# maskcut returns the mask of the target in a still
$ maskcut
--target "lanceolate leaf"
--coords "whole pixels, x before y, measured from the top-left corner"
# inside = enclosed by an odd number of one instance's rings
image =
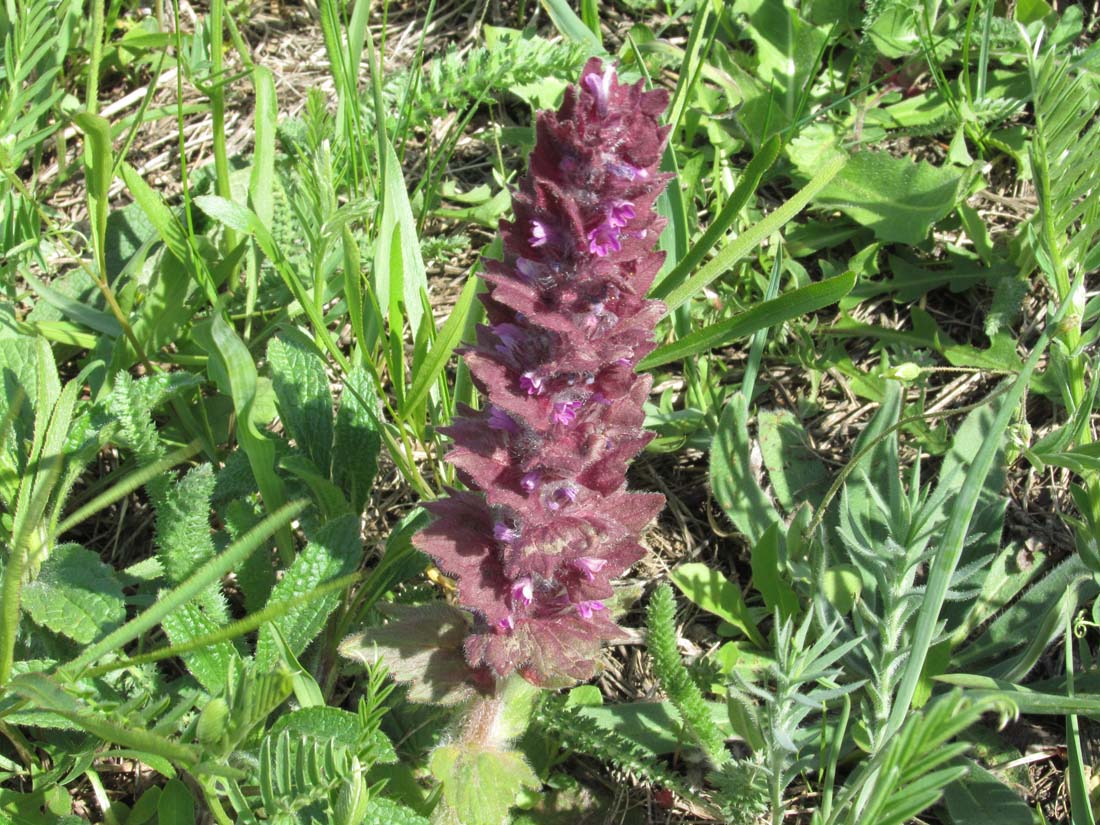
[[[364,370],[359,366],[346,376],[335,423],[332,468],[332,480],[341,487],[348,498],[354,513],[361,513],[374,482],[381,440],[377,427],[377,398],[372,383]]]

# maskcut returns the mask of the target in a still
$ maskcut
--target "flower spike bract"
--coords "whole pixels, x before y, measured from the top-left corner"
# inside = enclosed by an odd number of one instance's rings
[[[644,297],[662,263],[664,254],[653,249],[664,223],[653,207],[669,176],[656,171],[668,136],[658,119],[667,105],[667,93],[619,83],[614,69],[594,58],[585,65],[579,84],[569,87],[558,111],[539,113],[529,168],[513,198],[514,221],[502,221],[503,261],[485,261],[487,325],[479,326],[476,343],[463,352],[465,361],[486,402],[482,411],[464,408],[446,432],[455,444],[448,457],[471,492],[456,492],[427,506],[435,518],[414,540],[457,584],[458,603],[476,619],[464,647],[469,664],[503,678],[516,671],[538,686],[560,686],[592,678],[602,642],[620,634],[604,603],[613,594],[610,583],[644,555],[638,535],[665,504],[661,495],[626,492],[626,466],[653,437],[641,428],[651,377],[635,374],[635,364],[653,349],[653,330],[665,307]]]

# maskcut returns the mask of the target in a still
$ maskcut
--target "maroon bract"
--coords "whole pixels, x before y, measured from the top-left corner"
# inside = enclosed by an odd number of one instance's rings
[[[663,496],[625,491],[626,466],[653,437],[641,428],[651,377],[637,375],[633,367],[653,349],[653,330],[665,307],[644,297],[664,259],[654,248],[664,223],[653,205],[670,176],[657,172],[668,131],[657,122],[669,99],[664,91],[643,91],[642,84],[620,85],[613,69],[594,58],[585,65],[579,85],[569,87],[559,110],[538,115],[536,145],[513,200],[515,221],[501,223],[505,259],[485,262],[487,320],[463,358],[487,402],[483,411],[464,408],[446,432],[455,442],[448,457],[473,492],[457,492],[427,506],[436,519],[414,539],[457,584],[459,605],[475,614],[475,626],[464,647],[469,663],[502,678],[517,671],[534,684],[557,687],[593,676],[601,642],[619,634],[604,601],[613,595],[610,583],[644,555],[637,536],[664,505]]]

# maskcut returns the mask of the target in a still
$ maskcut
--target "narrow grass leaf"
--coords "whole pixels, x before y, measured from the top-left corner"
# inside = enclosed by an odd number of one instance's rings
[[[730,242],[692,276],[676,281],[667,277],[651,292],[650,297],[663,301],[670,312],[691,298],[734,265],[765,239],[788,223],[831,181],[844,166],[846,159],[843,155],[829,160],[821,170],[802,189],[783,204]]]
[[[566,39],[584,48],[588,56],[598,56],[606,53],[601,41],[576,13],[565,0],[541,0],[541,4],[546,10],[554,26]]]
[[[645,370],[708,351],[803,315],[835,304],[852,290],[856,280],[855,272],[848,272],[838,276],[794,290],[772,300],[764,302],[729,319],[696,331],[670,344],[660,347],[641,361],[637,369]]]
[[[424,361],[414,373],[413,385],[405,397],[402,415],[417,408],[425,401],[432,386],[443,371],[461,340],[472,305],[477,292],[478,282],[475,277],[469,277],[452,311],[437,335]]]

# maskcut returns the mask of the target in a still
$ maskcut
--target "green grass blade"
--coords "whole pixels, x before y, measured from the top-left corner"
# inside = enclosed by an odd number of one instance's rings
[[[689,272],[696,267],[727,232],[741,211],[755,192],[763,176],[774,164],[782,149],[782,140],[776,136],[768,140],[760,149],[745,168],[739,181],[720,212],[711,223],[697,242],[693,244],[686,254],[666,276],[665,281],[675,284],[683,283]],[[653,297],[658,297],[656,288]]]
[[[600,40],[576,13],[572,9],[565,0],[541,0],[541,4],[548,14],[556,29],[568,40],[579,45],[591,56],[598,56],[607,54]]]
[[[205,563],[183,582],[160,598],[149,608],[87,649],[81,654],[62,667],[62,671],[74,676],[105,654],[115,651],[149,631],[171,613],[188,602],[241,564],[279,530],[284,528],[305,509],[307,501],[299,500],[288,504],[268,516],[223,552]]]
[[[887,741],[900,730],[906,719],[935,633],[950,584],[968,538],[967,533],[987,476],[1000,447],[1003,434],[1028,389],[1030,376],[1038,364],[1059,324],[1071,308],[1072,301],[1067,300],[1062,303],[1033,349],[1023,368],[1012,383],[1000,408],[969,468],[945,529],[941,543],[931,562],[929,575],[907,658],[883,741]],[[1080,274],[1074,283],[1075,288],[1083,282]]]
[[[638,369],[645,370],[707,351],[800,316],[834,304],[850,292],[855,285],[856,273],[849,272],[793,291],[772,300],[766,301],[725,321],[705,327],[654,351],[639,363]]]
[[[846,156],[837,156],[829,161],[824,167],[809,183],[782,205],[733,240],[692,276],[679,282],[667,277],[652,291],[650,297],[664,301],[670,313],[725,272],[769,236],[780,229],[800,212],[838,173],[846,163]]]
[[[427,397],[431,387],[442,372],[462,338],[466,325],[466,321],[472,307],[477,290],[478,281],[476,277],[471,276],[467,280],[455,306],[439,332],[424,361],[416,371],[412,386],[405,398],[401,413],[404,418],[409,411],[418,409]]]

